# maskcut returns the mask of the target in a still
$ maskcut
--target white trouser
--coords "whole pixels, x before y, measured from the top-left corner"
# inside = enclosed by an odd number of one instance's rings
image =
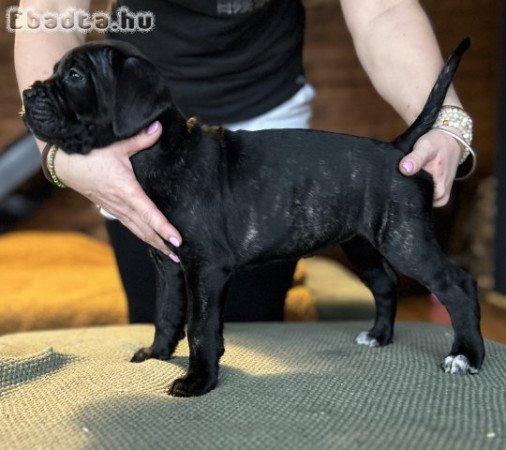
[[[314,90],[310,84],[307,83],[290,98],[273,109],[259,116],[246,120],[238,122],[224,124],[223,127],[233,130],[243,129],[252,131],[256,130],[278,128],[309,128],[312,114],[311,102],[315,94]]]

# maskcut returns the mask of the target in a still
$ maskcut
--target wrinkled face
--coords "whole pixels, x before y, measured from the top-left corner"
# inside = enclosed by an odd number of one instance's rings
[[[55,66],[53,75],[47,80],[35,82],[32,87],[23,91],[24,114],[23,118],[28,128],[41,140],[57,145],[68,153],[86,153],[95,148],[100,148],[122,139],[132,136],[153,121],[163,111],[171,106],[170,95],[155,67],[138,52],[134,47],[124,43],[107,42],[86,44],[67,53]]]

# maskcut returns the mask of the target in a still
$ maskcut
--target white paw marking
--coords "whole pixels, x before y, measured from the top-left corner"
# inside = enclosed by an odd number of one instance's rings
[[[471,366],[467,358],[463,355],[459,355],[453,356],[449,356],[444,359],[442,366],[444,372],[454,374],[477,374],[479,370]]]
[[[368,332],[364,331],[359,334],[356,339],[356,343],[360,345],[363,345],[371,347],[377,347],[379,346],[379,342],[374,338],[370,337]]]

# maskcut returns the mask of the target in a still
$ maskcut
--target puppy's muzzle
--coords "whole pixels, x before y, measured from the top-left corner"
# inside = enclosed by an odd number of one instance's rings
[[[41,83],[37,83],[32,87],[23,91],[23,110],[21,115],[27,126],[35,133],[47,136],[57,134],[61,125],[58,119],[60,115],[54,98],[49,93],[48,88]]]

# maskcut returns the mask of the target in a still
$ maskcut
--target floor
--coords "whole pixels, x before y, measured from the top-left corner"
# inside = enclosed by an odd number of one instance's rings
[[[393,110],[376,94],[357,60],[337,2],[333,0],[306,0],[307,20],[305,63],[308,80],[318,89],[314,105],[313,128],[339,131],[388,139],[403,130],[404,125]],[[469,35],[473,41],[472,50],[465,58],[457,75],[456,86],[468,111],[475,119],[475,145],[480,154],[478,176],[469,182],[458,186],[454,198],[465,199],[472,195],[480,179],[492,173],[494,169],[498,80],[500,2],[482,2],[478,0],[453,0],[446,2],[427,0],[422,3],[430,16],[444,55],[448,54],[464,36]],[[17,229],[76,230],[107,240],[102,220],[94,206],[78,194],[65,190],[55,194],[35,213],[17,225]],[[0,93],[0,149],[25,131],[17,116],[19,102],[12,62],[13,35],[2,30],[0,37],[0,73],[3,83]],[[409,296],[401,300],[397,316],[401,320],[444,322],[448,320],[427,296]],[[482,302],[483,332],[486,337],[506,343],[506,310]],[[458,228],[448,230],[450,219],[466,210],[467,202],[454,203],[436,214],[436,219],[441,221],[446,249],[455,248],[450,237],[459,234]],[[0,0],[0,7],[5,8],[13,3],[6,0]]]

